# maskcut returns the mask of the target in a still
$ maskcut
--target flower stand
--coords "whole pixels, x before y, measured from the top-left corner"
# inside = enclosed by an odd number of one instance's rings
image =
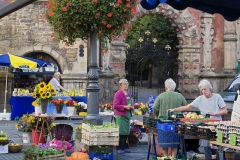
[[[23,138],[22,136],[23,142],[24,143],[31,143],[32,141],[32,133],[30,132],[23,132]]]

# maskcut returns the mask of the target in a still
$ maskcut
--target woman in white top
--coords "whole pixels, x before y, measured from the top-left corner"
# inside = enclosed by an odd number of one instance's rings
[[[53,78],[48,82],[51,83],[54,88],[59,92],[60,90],[68,92],[68,91],[59,84],[58,80],[60,77],[60,72],[56,72],[55,74],[54,72]]]
[[[187,111],[192,109],[195,108],[199,109],[202,115],[210,114],[210,118],[212,118],[222,120],[221,115],[224,115],[228,113],[225,102],[224,101],[220,95],[215,93],[212,93],[212,86],[210,82],[208,80],[204,79],[199,83],[199,85],[198,86],[203,95],[202,95],[198,97],[191,103],[186,106],[182,106],[177,108],[171,109],[169,110],[172,112],[174,112]],[[205,159],[212,159],[212,154],[210,145],[208,140],[200,140],[199,143],[199,145],[204,147],[205,155]]]

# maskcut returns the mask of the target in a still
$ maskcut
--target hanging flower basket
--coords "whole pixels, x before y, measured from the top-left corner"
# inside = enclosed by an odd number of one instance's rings
[[[47,8],[46,17],[49,22],[54,29],[55,33],[54,39],[63,40],[71,44],[78,38],[86,39],[90,37],[90,33],[95,32],[100,40],[104,40],[106,37],[110,39],[114,36],[122,35],[122,32],[129,27],[132,28],[127,24],[130,20],[136,13],[136,0],[82,0],[71,0],[73,1],[65,0],[49,0],[46,2]]]

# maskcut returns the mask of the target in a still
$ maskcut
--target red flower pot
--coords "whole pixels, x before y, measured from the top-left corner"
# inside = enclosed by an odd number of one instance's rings
[[[32,130],[32,139],[34,144],[38,145],[40,143],[46,143],[45,136],[44,138],[44,134],[43,132],[41,136],[40,133],[35,131],[36,130]]]

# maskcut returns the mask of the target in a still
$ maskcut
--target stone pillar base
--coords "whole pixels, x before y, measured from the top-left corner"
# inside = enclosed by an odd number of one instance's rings
[[[236,69],[230,69],[224,68],[223,71],[225,74],[237,74],[238,72],[238,70]]]

